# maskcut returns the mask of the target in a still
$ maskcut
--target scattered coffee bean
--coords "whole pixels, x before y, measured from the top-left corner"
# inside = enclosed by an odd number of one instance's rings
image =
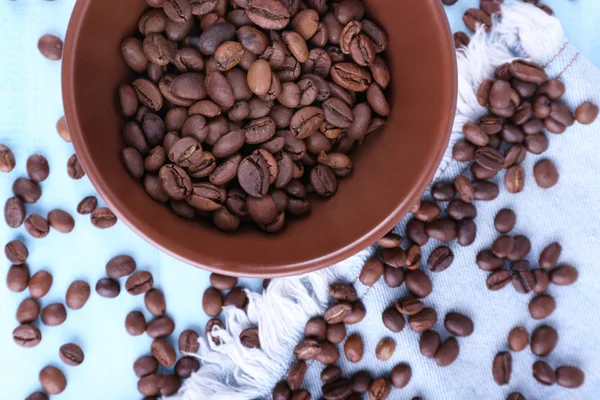
[[[352,363],[357,363],[361,361],[363,357],[364,351],[364,345],[361,336],[354,334],[349,336],[344,344],[344,353],[348,361]]]
[[[95,289],[98,294],[103,297],[108,298],[113,298],[117,297],[120,293],[121,289],[119,284],[116,280],[109,278],[101,278],[96,284]]]
[[[391,391],[391,386],[390,382],[387,378],[381,377],[374,380],[371,384],[368,391],[369,399],[376,400],[383,400],[387,399]]]
[[[154,339],[163,338],[168,336],[173,333],[175,328],[175,324],[173,320],[167,316],[163,316],[155,319],[149,322],[146,327],[146,332],[148,336]]]
[[[365,263],[363,267],[359,276],[359,280],[364,284],[368,286],[373,286],[379,279],[383,275],[384,266],[382,262],[379,258],[375,257],[370,257]]]
[[[225,297],[223,303],[224,306],[233,306],[240,309],[245,309],[248,303],[248,298],[244,290],[244,288],[240,287],[234,287]]]
[[[204,293],[202,301],[202,306],[205,314],[211,317],[215,317],[221,314],[223,304],[223,298],[221,292],[213,287],[209,287]]]
[[[501,385],[505,385],[509,383],[511,377],[512,369],[512,356],[507,352],[499,352],[495,357],[493,361],[492,372],[493,377],[496,384]]]
[[[290,368],[288,374],[287,382],[290,389],[293,390],[299,389],[302,384],[308,367],[305,361],[296,361]]]
[[[37,214],[30,214],[25,220],[24,226],[28,233],[33,237],[38,239],[46,237],[48,235],[50,228],[48,221],[41,216]]]
[[[577,108],[575,112],[576,120],[580,123],[584,125],[588,125],[594,122],[598,116],[599,112],[599,108],[594,104],[590,102],[585,102]]]
[[[402,237],[396,234],[390,232],[390,233],[387,234],[382,238],[377,241],[377,245],[381,247],[382,248],[394,248],[400,245],[402,241]]]
[[[377,344],[375,353],[378,360],[382,361],[386,361],[390,359],[393,355],[395,351],[396,347],[396,343],[392,339],[388,338],[384,338]]]
[[[52,285],[53,279],[51,274],[45,270],[41,270],[34,274],[29,281],[29,291],[31,296],[36,299],[39,299],[45,296],[49,291]]]
[[[547,386],[553,385],[556,381],[556,374],[550,365],[543,361],[539,360],[534,363],[532,367],[533,375],[537,382]]]
[[[154,281],[151,273],[147,271],[138,271],[129,277],[125,283],[125,287],[128,293],[132,295],[138,295],[146,292],[152,288]]]
[[[224,290],[224,291],[233,289],[236,285],[238,280],[234,277],[231,277],[214,273],[210,274],[210,282],[212,286],[219,290]]]
[[[187,356],[181,358],[175,365],[174,369],[177,376],[182,379],[186,379],[190,377],[193,373],[200,369],[200,362],[196,358]]]
[[[147,309],[153,316],[158,317],[162,316],[166,310],[166,304],[163,292],[158,289],[152,288],[145,293],[144,300],[145,305]]]
[[[49,400],[49,398],[45,393],[38,391],[29,395],[25,400]]]
[[[102,208],[96,208],[92,211],[91,216],[91,221],[93,226],[100,229],[107,229],[115,225],[117,221],[117,217],[114,214],[110,209],[101,207]]]
[[[42,182],[48,177],[49,173],[49,167],[48,162],[44,156],[40,155],[33,155],[28,158],[26,165],[27,171],[30,178],[32,180],[35,182]]]
[[[503,234],[510,232],[514,228],[516,221],[516,215],[513,210],[507,209],[503,209],[499,211],[494,220],[494,225],[497,231]]]
[[[241,344],[245,347],[250,348],[254,348],[258,349],[262,347],[261,346],[258,328],[254,327],[245,329],[241,332],[239,336]]]
[[[556,303],[553,297],[547,294],[543,294],[536,297],[530,302],[529,306],[529,310],[530,314],[534,319],[539,320],[546,318],[551,315],[554,311],[556,307]]]
[[[382,313],[382,318],[384,326],[391,331],[396,333],[400,332],[404,329],[405,325],[405,320],[402,314],[400,314],[396,308],[391,307],[387,309]]]
[[[430,279],[423,271],[419,270],[407,271],[405,282],[407,288],[412,295],[419,298],[423,298],[428,296],[432,290],[432,284]]]
[[[184,354],[185,353],[197,353],[199,349],[199,343],[198,341],[199,337],[198,333],[191,329],[187,329],[182,332],[179,337],[178,346],[180,353]]]
[[[54,209],[48,213],[47,219],[51,227],[62,233],[70,233],[74,228],[75,222],[73,218],[70,214],[63,210],[58,209]]]
[[[576,282],[578,278],[578,274],[577,270],[573,267],[569,265],[563,265],[553,269],[550,273],[550,278],[551,282],[557,285],[564,286],[570,285]]]
[[[41,37],[38,41],[38,49],[43,56],[49,60],[53,61],[57,61],[62,58],[63,44],[62,40],[56,36],[50,34],[46,34]]]
[[[69,159],[67,163],[67,172],[70,178],[73,179],[78,180],[84,177],[85,173],[81,164],[80,164],[76,154],[73,154]]]
[[[410,316],[408,320],[409,325],[412,330],[419,333],[426,331],[432,328],[435,324],[437,320],[437,313],[434,309],[430,308],[424,308],[418,313]]]
[[[28,250],[24,243],[19,240],[13,240],[6,244],[4,249],[6,257],[12,264],[16,265],[20,265],[25,263],[29,255]]]
[[[89,284],[86,281],[78,280],[71,283],[68,288],[66,294],[66,303],[69,308],[74,310],[78,310],[82,308],[90,297],[90,292],[91,292]]]
[[[63,304],[59,303],[55,303],[49,305],[45,307],[41,310],[41,319],[44,324],[48,326],[56,326],[60,325],[65,321],[67,317],[66,310]]]
[[[118,279],[130,275],[135,271],[136,267],[136,263],[134,259],[130,256],[126,255],[120,255],[112,258],[106,265],[106,272],[109,277],[113,279]]]
[[[38,328],[32,325],[28,324],[22,324],[13,330],[13,341],[18,345],[25,348],[31,348],[37,346],[41,342],[42,338],[41,333]]]
[[[330,365],[323,369],[323,370],[320,375],[321,379],[324,383],[330,383],[335,381],[342,377],[342,371],[340,367],[334,365]]]
[[[46,366],[40,371],[39,376],[39,380],[42,387],[45,392],[51,395],[57,395],[63,392],[67,386],[67,382],[65,377],[63,373],[57,368],[50,366]]]
[[[410,296],[406,296],[398,300],[395,304],[397,311],[404,315],[414,315],[420,312],[423,308],[423,303],[419,300],[415,298]]]
[[[134,362],[133,368],[135,375],[139,378],[153,374],[158,370],[158,362],[153,356],[147,355],[139,358]]]
[[[12,228],[17,228],[22,225],[24,221],[26,216],[25,211],[25,207],[23,201],[18,197],[11,197],[6,201],[4,211],[5,220],[8,226]]]
[[[442,344],[440,346],[436,352],[434,358],[437,365],[444,367],[450,365],[458,358],[459,352],[459,346],[458,342],[454,337],[450,337]]]
[[[11,172],[14,168],[16,164],[14,154],[10,148],[4,144],[0,144],[0,171],[6,173]]]
[[[529,343],[529,339],[527,331],[522,327],[514,327],[510,332],[508,336],[508,345],[511,350],[518,352],[523,350]]]
[[[13,184],[12,189],[13,193],[25,203],[31,204],[37,202],[41,196],[42,192],[40,187],[37,182],[26,178],[17,178]]]
[[[454,255],[451,249],[447,247],[439,247],[431,253],[428,259],[427,266],[430,271],[435,272],[441,272],[447,269],[452,263],[454,259]]]
[[[422,355],[428,358],[434,358],[436,353],[439,348],[441,341],[440,335],[436,332],[432,330],[429,330],[422,333],[419,343],[419,349]]]
[[[162,339],[157,339],[152,342],[151,347],[151,354],[155,357],[159,364],[165,367],[170,367],[174,365],[176,360],[176,356],[175,351],[171,345],[166,341]]]
[[[407,364],[399,364],[393,368],[390,374],[390,379],[393,386],[398,389],[401,389],[407,386],[410,381],[412,376],[412,372],[411,367]]]
[[[454,312],[451,312],[445,315],[444,325],[447,330],[454,335],[460,337],[467,336],[471,335],[474,329],[474,325],[472,320],[468,317],[462,314]]]
[[[327,329],[327,324],[323,318],[319,317],[314,317],[309,319],[306,324],[304,330],[304,337],[311,337],[317,339],[321,339],[325,337]]]
[[[557,264],[559,258],[562,251],[562,246],[558,243],[552,243],[545,248],[540,255],[539,259],[539,263],[540,267],[549,270],[554,268]]]
[[[85,215],[90,214],[96,209],[97,205],[97,201],[96,197],[92,196],[89,196],[81,200],[77,207],[77,212],[80,214]]]
[[[582,385],[585,379],[584,372],[580,369],[576,367],[570,366],[561,366],[556,369],[556,382],[561,386],[567,388],[576,388]]]
[[[84,354],[81,348],[77,345],[73,343],[69,343],[60,347],[59,352],[60,359],[66,364],[70,366],[77,366],[81,364],[84,360]]]
[[[531,339],[531,350],[535,355],[542,356],[546,356],[551,353],[554,349],[558,341],[558,334],[555,329],[551,327],[546,325],[542,325],[534,330]]]
[[[35,300],[31,298],[27,298],[20,303],[17,309],[16,313],[16,317],[17,321],[21,324],[26,324],[34,322],[38,317],[40,313],[40,307],[39,303]]]
[[[537,162],[533,169],[534,176],[537,184],[541,187],[546,189],[553,187],[557,183],[559,179],[559,175],[557,170],[553,163],[549,160],[544,160]]]

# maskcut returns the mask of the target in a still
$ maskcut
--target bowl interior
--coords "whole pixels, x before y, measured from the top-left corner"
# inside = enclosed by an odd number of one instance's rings
[[[368,246],[396,224],[421,194],[433,176],[447,143],[455,108],[456,70],[453,45],[447,21],[439,0],[364,0],[372,18],[387,30],[391,42],[386,55],[392,75],[390,98],[392,113],[385,128],[368,136],[353,158],[354,170],[351,176],[341,180],[338,194],[329,200],[314,201],[310,216],[301,219],[289,218],[284,231],[272,236],[253,228],[225,234],[207,223],[191,222],[178,218],[165,205],[152,202],[141,185],[126,174],[120,158],[124,120],[119,113],[115,90],[119,84],[131,82],[131,73],[120,58],[121,39],[135,34],[138,18],[146,7],[145,0],[78,0],[67,34],[63,72],[63,92],[67,120],[79,158],[97,190],[115,213],[138,234],[165,251],[190,264],[223,273],[241,276],[279,276],[311,271],[337,262]]]

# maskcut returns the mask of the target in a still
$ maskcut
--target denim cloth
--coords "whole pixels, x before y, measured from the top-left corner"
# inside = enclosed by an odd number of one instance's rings
[[[392,336],[380,323],[381,311],[406,292],[404,288],[389,290],[383,282],[376,284],[365,299],[369,312],[363,323],[349,327],[349,332],[359,331],[365,340],[365,358],[359,365],[343,365],[347,374],[364,368],[379,376],[387,373],[397,362],[408,362],[414,371],[412,381],[405,390],[392,392],[392,399],[409,399],[417,394],[427,399],[503,399],[510,391],[519,390],[530,399],[594,399],[599,398],[600,318],[596,309],[600,299],[596,276],[600,219],[598,196],[600,124],[587,127],[576,126],[559,136],[550,135],[550,150],[540,156],[529,156],[523,165],[527,173],[525,192],[513,196],[504,192],[493,202],[478,204],[478,240],[468,249],[452,244],[457,259],[448,271],[433,275],[434,292],[424,302],[437,310],[439,317],[435,328],[446,338],[442,323],[446,311],[459,311],[468,315],[475,321],[475,334],[459,339],[461,354],[452,366],[441,369],[418,354],[418,336],[408,328]],[[64,236],[54,231],[41,241],[31,238],[22,227],[14,231],[0,224],[0,244],[21,237],[30,249],[28,264],[32,274],[45,268],[55,276],[51,291],[41,302],[42,306],[62,301],[67,287],[74,279],[85,279],[92,285],[105,274],[105,262],[117,253],[133,254],[140,268],[152,271],[157,286],[166,293],[168,314],[178,323],[174,338],[187,327],[202,331],[207,320],[201,309],[202,291],[209,285],[207,272],[188,267],[153,248],[120,223],[110,230],[100,231],[92,227],[88,218],[74,213],[78,200],[95,193],[87,178],[75,182],[67,177],[66,161],[73,152],[72,146],[62,141],[53,127],[63,112],[60,91],[60,63],[47,61],[36,50],[37,39],[47,32],[63,37],[74,1],[5,0],[0,5],[0,141],[13,149],[18,163],[13,173],[0,175],[0,204],[11,195],[11,184],[17,177],[26,176],[25,161],[30,154],[42,153],[51,164],[51,175],[42,185],[43,195],[40,201],[26,209],[45,216],[52,208],[62,208],[74,214],[76,227],[73,233]],[[24,349],[11,344],[11,333],[15,326],[14,312],[27,293],[15,294],[0,285],[0,400],[20,400],[39,388],[37,372],[47,364],[59,366],[67,376],[69,388],[55,399],[139,399],[131,364],[141,354],[147,354],[151,341],[147,336],[131,337],[124,330],[124,318],[130,310],[144,310],[141,298],[123,294],[112,301],[93,295],[82,311],[68,311],[68,319],[61,327],[40,327],[44,338],[37,348]],[[534,265],[543,246],[558,239],[564,247],[561,262],[575,265],[581,277],[572,287],[551,287],[549,291],[557,300],[558,308],[546,322],[556,327],[561,340],[548,360],[553,367],[565,364],[580,366],[586,373],[586,384],[576,391],[541,386],[531,378],[531,365],[536,358],[527,350],[513,355],[513,376],[508,387],[497,387],[491,377],[491,360],[496,352],[507,349],[506,336],[512,327],[523,324],[530,332],[537,324],[527,314],[528,296],[516,294],[511,286],[493,294],[485,289],[486,274],[474,266],[475,253],[489,246],[496,235],[492,225],[493,215],[504,206],[514,209],[519,216],[515,232],[529,235],[533,246],[529,258]],[[596,35],[600,4],[595,0],[546,0],[562,20],[567,35],[583,54],[600,67],[600,38]],[[583,56],[562,76],[568,88],[564,99],[571,108],[588,99],[600,104],[600,74]],[[552,158],[561,173],[560,183],[549,191],[537,188],[530,172],[536,159]],[[86,360],[78,368],[67,367],[58,359],[58,348],[66,342],[76,342],[84,349]],[[374,358],[375,344],[386,335],[394,338],[398,346],[395,356],[384,364]],[[479,0],[462,0],[447,9],[453,29],[465,30],[460,17],[466,8],[477,6]],[[561,71],[576,50],[571,46],[549,67],[550,76]],[[308,370],[307,385],[318,394],[320,368],[315,365]],[[355,278],[366,252],[356,257],[355,268],[347,270],[348,281]],[[258,290],[261,281],[242,280],[242,284]],[[459,172],[458,163],[446,172],[450,177]],[[424,250],[425,258],[436,244],[431,243]],[[2,260],[3,274],[10,265]]]

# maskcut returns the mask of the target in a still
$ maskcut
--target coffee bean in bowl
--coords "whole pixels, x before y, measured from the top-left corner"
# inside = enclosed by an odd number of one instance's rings
[[[137,23],[146,11],[144,3],[126,4],[86,0],[75,8],[65,45],[65,115],[81,166],[118,217],[153,243],[192,264],[232,275],[287,275],[320,268],[338,261],[374,242],[397,223],[427,184],[447,141],[455,100],[456,81],[452,41],[440,2],[408,0],[412,3],[353,1],[364,12],[356,13],[330,10],[312,10],[319,2],[309,3],[306,10],[281,8],[279,2],[241,3],[248,19],[239,19],[240,4],[223,3],[223,20],[210,25],[206,17],[178,37],[168,30]],[[120,10],[109,18],[115,29],[103,37],[109,49],[90,53],[83,43],[87,34],[76,27],[87,19],[96,21],[89,31],[99,31],[108,18],[103,13],[114,6]],[[102,122],[75,117],[92,103],[97,108],[110,108]],[[331,18],[340,26],[340,33],[330,44],[318,27]],[[91,67],[102,60],[109,63],[105,76],[92,78]],[[120,158],[125,147],[132,155],[127,164],[135,179],[129,177]],[[390,36],[408,38],[420,46],[403,46],[401,41],[387,41]],[[410,141],[408,131],[428,132],[418,142]],[[211,227],[211,220],[221,229],[237,229],[235,234],[224,234]],[[192,147],[174,144],[185,139],[195,140]],[[99,127],[107,135],[103,145],[98,140]],[[341,31],[349,24],[344,43],[340,42]],[[144,174],[137,184],[142,158]],[[408,114],[393,112],[403,105]],[[265,7],[277,7],[273,12],[263,13]],[[274,237],[260,232],[281,232]],[[160,8],[169,22],[169,11]],[[318,22],[303,15],[317,15]],[[258,225],[259,233],[246,226]],[[389,171],[403,172],[392,177]]]

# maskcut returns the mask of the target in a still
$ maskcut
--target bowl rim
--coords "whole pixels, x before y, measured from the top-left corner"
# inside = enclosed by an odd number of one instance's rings
[[[457,104],[458,82],[456,55],[450,26],[443,7],[439,0],[421,0],[431,2],[434,10],[432,23],[437,25],[441,30],[446,32],[443,39],[446,43],[442,56],[440,70],[449,73],[451,77],[449,81],[451,98],[446,105],[446,112],[440,123],[444,129],[439,134],[440,144],[407,196],[399,200],[395,209],[383,220],[372,229],[345,246],[320,258],[269,268],[268,273],[262,272],[264,266],[238,263],[228,263],[226,269],[212,263],[207,257],[200,259],[192,259],[179,254],[162,244],[156,232],[143,229],[144,222],[120,211],[125,204],[119,197],[110,197],[107,184],[102,178],[97,167],[92,163],[90,149],[85,144],[81,134],[82,125],[76,110],[74,83],[75,49],[79,39],[81,27],[80,22],[85,15],[89,6],[93,0],[77,0],[70,18],[64,43],[61,77],[62,94],[66,121],[77,156],[96,191],[121,221],[143,239],[159,250],[189,265],[221,274],[258,278],[268,278],[289,276],[307,273],[334,265],[358,253],[374,243],[398,224],[427,188],[434,177],[449,143]]]

